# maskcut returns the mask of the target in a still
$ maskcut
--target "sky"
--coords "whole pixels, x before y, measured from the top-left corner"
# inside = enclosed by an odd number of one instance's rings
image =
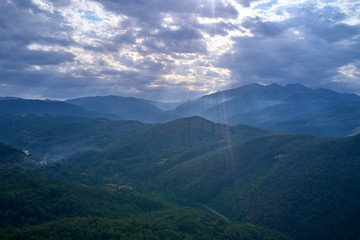
[[[163,101],[178,101],[254,83],[267,84],[276,83],[283,85],[290,83],[300,83],[312,88],[328,88],[336,91],[360,94],[360,0],[275,0],[269,1],[257,0],[65,0],[0,0],[0,96],[13,96],[25,98],[54,99],[66,99],[91,96],[120,95]]]

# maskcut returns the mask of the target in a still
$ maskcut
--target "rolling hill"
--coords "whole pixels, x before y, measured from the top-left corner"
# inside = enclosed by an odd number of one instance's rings
[[[127,137],[147,129],[153,125],[132,121],[113,121],[102,118],[88,118],[68,116],[36,115],[0,115],[0,140],[19,148],[29,150],[31,154],[43,160],[57,161],[69,156],[74,153],[87,150],[95,150],[100,151],[118,142]]]
[[[0,142],[0,169],[1,169],[8,166],[9,165],[23,161],[24,157],[26,156],[24,152],[9,145]]]
[[[97,177],[103,176],[107,179],[136,179],[154,191],[208,205],[233,220],[244,221],[273,228],[285,233],[296,239],[353,239],[359,237],[360,217],[360,184],[360,136],[341,138],[318,137],[307,135],[275,133],[243,125],[235,127],[214,123],[199,117],[191,117],[153,126],[112,146],[103,152],[85,152],[74,155],[66,161],[62,167],[74,173],[86,173],[90,176]]]
[[[143,192],[140,184],[134,183],[134,190],[118,190],[119,183],[92,186],[65,181],[60,181],[46,178],[36,175],[3,168],[5,161],[8,165],[17,163],[19,158],[23,158],[24,153],[7,145],[0,143],[0,231],[1,239],[99,239],[212,239],[267,239],[291,240],[290,237],[276,230],[247,223],[241,223],[237,222],[229,223],[199,207],[181,205],[168,201],[164,197],[147,192]]]
[[[207,204],[232,219],[243,220],[277,229],[290,235],[297,239],[353,239],[358,236],[360,201],[359,194],[360,184],[360,136],[339,139],[331,138],[323,138],[304,135],[269,135],[204,154],[177,165],[163,172],[156,176],[155,186],[160,189],[179,194],[188,198]]]
[[[13,141],[21,143],[41,159],[45,157],[44,153],[58,146],[69,146],[61,149],[64,153],[54,152],[60,158],[56,162],[48,161],[48,165],[35,165],[31,167],[3,168],[2,171],[30,171],[36,175],[91,187],[96,186],[106,187],[130,183],[142,192],[161,196],[172,201],[194,207],[197,203],[206,205],[226,216],[232,221],[265,226],[287,234],[296,239],[355,239],[359,237],[360,213],[360,135],[344,138],[322,137],[299,134],[282,134],[245,125],[231,126],[212,122],[200,117],[191,117],[160,124],[144,124],[139,122],[52,116],[15,116],[5,115],[0,118],[3,122],[0,129]],[[30,232],[36,235],[37,228],[47,228],[56,224],[64,224],[61,219],[56,217],[48,222],[37,222],[35,228],[18,226],[22,233]],[[54,185],[64,193],[76,186]],[[64,218],[76,217],[78,221],[89,221],[83,215],[75,214]],[[93,215],[90,210],[90,215],[104,221],[101,215]],[[4,158],[11,166],[11,157]],[[75,196],[76,201],[84,201]],[[238,234],[233,228],[232,233]],[[21,159],[12,164],[18,164]],[[254,231],[260,231],[256,226]]]
[[[243,142],[256,137],[266,135],[270,133],[269,131],[260,129],[245,125],[240,125],[233,128],[223,124],[218,124],[199,117],[191,117],[189,118],[179,119],[168,123],[155,125],[148,129],[139,133],[124,139],[116,144],[101,152],[93,152],[93,151],[81,153],[70,158],[71,165],[81,171],[85,171],[90,172],[95,175],[118,176],[124,176],[144,180],[148,180],[160,172],[170,168],[180,163],[206,153],[215,149],[221,148],[235,142]]]

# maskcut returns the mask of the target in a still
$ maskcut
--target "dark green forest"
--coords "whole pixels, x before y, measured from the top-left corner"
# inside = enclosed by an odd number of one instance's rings
[[[192,117],[161,124],[147,124],[131,121],[114,121],[103,119],[90,119],[79,117],[58,117],[42,115],[13,116],[3,114],[0,118],[1,141],[7,144],[0,144],[0,220],[0,239],[315,239],[360,239],[360,135],[341,138],[279,133],[244,125],[230,126],[209,121],[199,117]],[[208,207],[227,217],[228,221],[208,209]],[[22,149],[28,150],[30,155],[25,154]]]
[[[266,238],[273,239],[291,239],[285,235],[271,229],[257,226],[247,223],[229,223],[212,215],[204,210],[197,207],[182,206],[168,201],[161,197],[135,191],[119,191],[105,187],[85,185],[46,179],[27,173],[5,173],[0,174],[1,179],[0,218],[0,234],[3,239],[170,239],[262,239]]]

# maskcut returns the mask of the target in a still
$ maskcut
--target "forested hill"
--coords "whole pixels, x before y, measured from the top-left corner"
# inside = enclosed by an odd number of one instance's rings
[[[224,214],[232,219],[243,220],[262,225],[268,226],[289,234],[297,239],[354,239],[355,236],[359,237],[360,219],[359,215],[360,207],[360,136],[337,139],[316,137],[303,135],[272,135],[258,138],[247,142],[211,152],[187,161],[159,174],[156,178],[156,186],[160,189],[178,193],[191,199],[205,203]]]
[[[25,156],[25,153],[22,151],[11,146],[0,142],[0,168],[3,168],[9,165],[16,163],[21,162]]]
[[[89,231],[93,227],[105,234],[105,239],[126,237],[120,234],[128,230],[129,239],[135,238],[135,231],[159,239],[161,234],[173,239],[204,239],[247,239],[287,239],[286,234],[295,239],[356,239],[360,237],[360,135],[342,138],[322,137],[299,134],[282,134],[245,125],[231,126],[212,122],[200,117],[191,117],[160,124],[147,124],[129,121],[112,121],[104,119],[91,119],[45,116],[8,116],[0,129],[16,143],[24,143],[33,154],[34,159],[26,166],[22,165],[25,153],[7,146],[0,157],[7,167],[2,169],[1,203],[4,207],[2,214],[4,224],[0,231],[8,239],[29,235],[42,239],[50,238],[44,233],[53,228],[54,239],[65,239],[58,234],[69,228],[73,235],[77,231],[97,239],[102,238]],[[63,148],[72,152],[55,161],[50,159],[46,165],[37,164],[42,160],[40,152],[63,143],[86,146],[81,148]],[[203,207],[204,204],[230,219],[231,223],[227,223]],[[105,226],[106,231],[95,228],[95,222],[100,226]],[[74,231],[77,221],[82,224],[80,229]],[[127,230],[116,228],[118,224],[127,226]],[[186,219],[184,225],[178,223],[179,219]]]
[[[72,176],[69,176],[68,181],[60,181],[41,177],[37,175],[0,168],[0,233],[1,239],[25,239],[71,239],[92,240],[123,239],[127,240],[138,239],[220,239],[273,239],[286,240],[291,238],[275,230],[263,227],[259,227],[249,223],[241,223],[237,222],[229,223],[199,207],[179,205],[168,201],[160,195],[155,195],[141,189],[140,185],[135,183],[133,190],[120,190],[115,182],[98,185],[87,185],[70,182]],[[0,143],[0,162],[15,163],[21,151]]]
[[[233,128],[213,123],[201,118],[188,118],[153,127],[100,153],[89,152],[77,155],[69,159],[68,164],[79,172],[84,171],[96,176],[114,177],[119,176],[132,178],[144,182],[152,189],[208,205],[233,220],[241,221],[243,220],[277,229],[288,234],[297,239],[350,239],[354,236],[358,236],[360,203],[360,136],[341,138],[331,138],[306,135],[294,135],[273,133],[254,128],[243,126]]]

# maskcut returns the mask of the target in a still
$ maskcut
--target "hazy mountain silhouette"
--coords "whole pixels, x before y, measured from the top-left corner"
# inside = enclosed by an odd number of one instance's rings
[[[78,106],[71,104],[59,101],[49,101],[37,100],[15,99],[8,100],[4,100],[0,101],[0,114],[42,114],[68,116],[77,116],[95,118],[103,117],[110,118],[115,118],[116,116],[109,114],[104,114],[87,110]]]
[[[135,120],[147,123],[162,123],[181,118],[193,116],[200,116],[215,122],[228,124],[234,126],[240,124],[245,124],[276,131],[295,133],[305,133],[323,136],[346,136],[352,134],[360,125],[360,96],[344,93],[340,93],[326,89],[311,89],[300,84],[290,84],[283,86],[274,83],[266,86],[258,84],[252,84],[200,97],[200,98],[182,103],[174,103],[158,102],[130,97],[108,96],[87,97],[68,100],[66,102],[33,100],[3,98],[0,102],[0,113],[15,114],[27,113],[32,114],[43,114],[90,117],[105,117],[109,119]]]
[[[176,118],[171,114],[166,113],[154,105],[158,102],[152,102],[147,100],[139,99],[131,97],[109,96],[97,96],[95,97],[87,97],[75,99],[67,100],[68,103],[74,104],[91,111],[94,111],[103,113],[116,115],[126,120],[136,120],[148,123],[161,122],[165,122]]]
[[[195,115],[202,116],[212,121],[234,125],[243,123],[278,131],[298,133],[307,133],[319,135],[338,136],[344,136],[350,134],[352,130],[360,125],[360,97],[356,95],[343,93],[339,93],[326,89],[318,89],[314,90],[306,87],[300,84],[291,84],[284,86],[273,84],[266,86],[258,84],[253,84],[204,96],[196,100],[181,105],[171,112],[183,116],[190,116]]]

